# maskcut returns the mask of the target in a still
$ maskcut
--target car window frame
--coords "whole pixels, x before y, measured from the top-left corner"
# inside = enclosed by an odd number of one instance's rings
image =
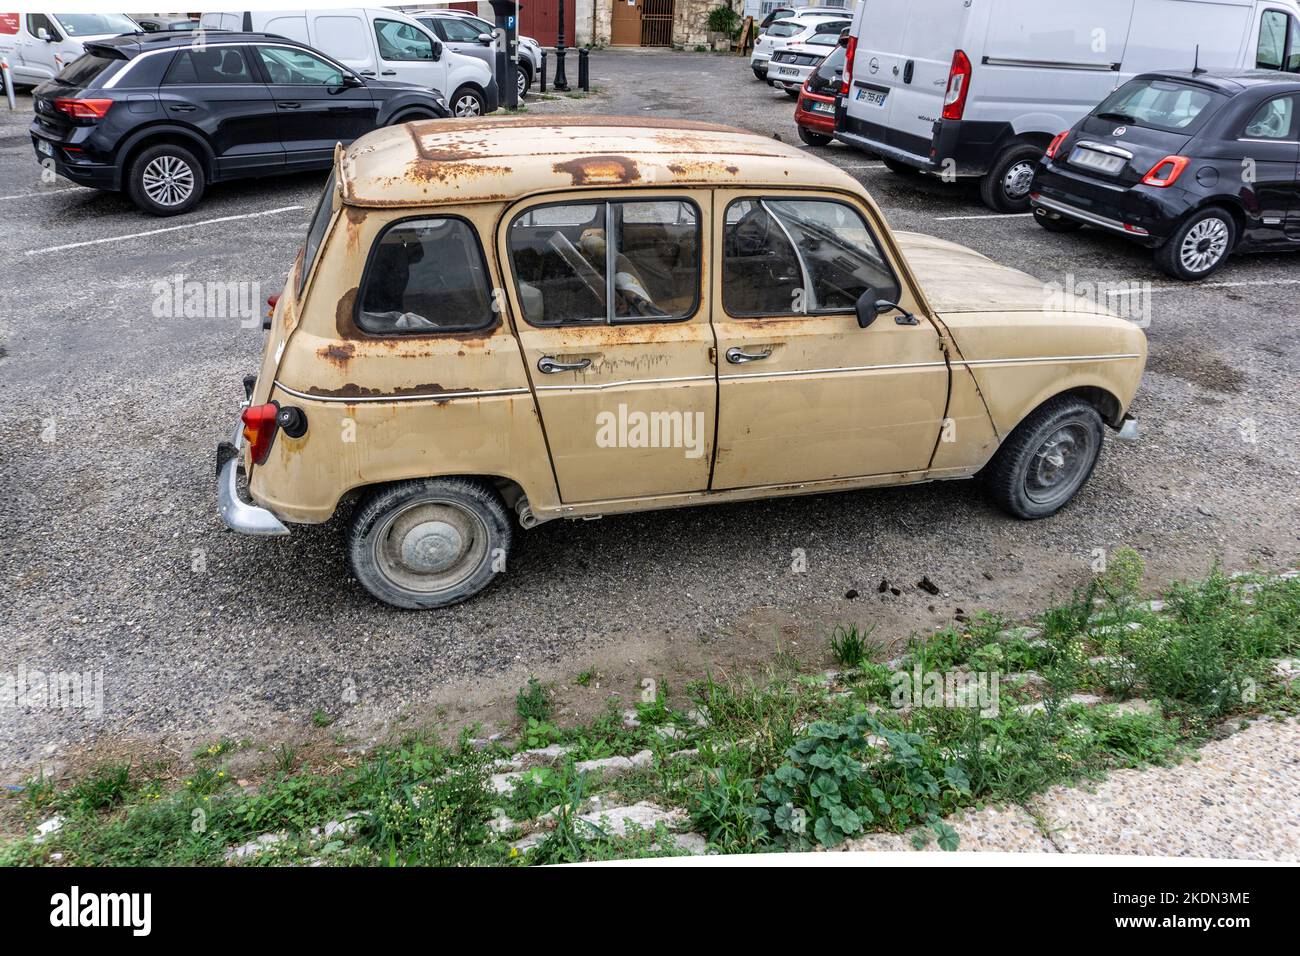
[[[725,259],[727,216],[732,206],[744,201],[773,202],[819,201],[845,206],[860,217],[872,240],[880,259],[892,278],[896,292],[895,300],[900,305],[906,296],[917,298],[910,284],[894,265],[872,216],[868,211],[846,197],[837,197],[819,193],[800,194],[738,191],[727,197],[717,224],[722,255],[717,267],[718,299],[725,317],[736,321],[773,320],[777,321],[850,315],[856,312],[855,306],[837,308],[797,311],[738,313],[728,309],[726,299],[726,263]],[[796,244],[778,218],[778,224],[799,258],[800,269],[805,281],[804,290],[807,295],[808,271]]]
[[[159,89],[188,86],[197,88],[222,87],[226,86],[243,87],[260,85],[267,86],[266,72],[259,56],[255,55],[251,46],[238,43],[227,43],[223,44],[209,44],[205,49],[210,50],[232,48],[242,56],[249,75],[249,80],[217,83],[206,83],[196,75],[194,80],[181,83],[168,83],[167,78],[181,57],[190,56],[195,49],[191,45],[177,47],[171,59],[163,70],[157,84]]]
[[[1287,69],[1287,64],[1290,57],[1294,52],[1292,43],[1299,25],[1291,11],[1284,8],[1265,7],[1261,12],[1255,36],[1255,60],[1254,65],[1256,69],[1275,70],[1279,72],[1290,72],[1295,73],[1300,71]],[[1260,45],[1263,38],[1263,29],[1265,20],[1271,13],[1284,17],[1285,24],[1282,37],[1282,47],[1279,65],[1275,67],[1269,66],[1261,66],[1259,62]]]
[[[1263,144],[1295,145],[1300,142],[1300,90],[1292,90],[1264,97],[1242,117],[1236,139],[1240,142],[1247,142]],[[1248,135],[1247,130],[1254,117],[1268,104],[1283,98],[1290,98],[1294,100],[1287,136],[1280,138],[1273,138]]]
[[[309,87],[329,90],[346,88],[348,76],[360,83],[360,79],[354,71],[321,51],[291,42],[276,41],[274,42],[262,42],[246,45],[246,55],[263,84],[269,87]],[[275,81],[261,53],[262,48],[285,49],[316,57],[339,70],[342,80],[338,85],[290,83],[279,83]]]
[[[434,32],[417,21],[412,23],[389,16],[375,16],[370,19],[371,32],[376,54],[380,61],[391,64],[432,63],[438,61],[440,41]],[[422,34],[430,43],[431,54],[429,58],[406,58],[392,59],[385,57],[379,35],[379,26],[380,22],[387,22],[413,29]]]
[[[641,325],[669,325],[689,322],[699,315],[704,297],[703,284],[705,275],[704,244],[706,240],[702,208],[695,198],[675,192],[592,198],[577,193],[562,199],[517,205],[510,211],[514,214],[502,216],[501,247],[506,253],[502,265],[508,270],[522,321],[531,329],[546,330],[623,327]],[[606,283],[606,313],[604,322],[586,321],[536,324],[530,321],[522,308],[523,298],[519,277],[515,270],[510,231],[518,220],[538,209],[558,206],[593,205],[605,205],[602,227],[606,232],[607,245],[604,279]],[[696,267],[693,300],[683,315],[659,318],[640,316],[620,318],[615,314],[614,297],[609,293],[615,276],[611,268],[614,244],[609,241],[613,225],[612,204],[629,204],[650,202],[687,203],[695,214],[696,244]]]
[[[453,338],[487,334],[501,323],[493,272],[477,224],[462,214],[439,212],[435,206],[426,211],[404,216],[384,223],[371,241],[359,280],[351,315],[352,326],[362,335],[375,339],[434,338]],[[420,328],[383,332],[372,332],[360,323],[370,270],[383,239],[390,230],[404,224],[430,220],[450,220],[459,222],[468,228],[473,236],[487,288],[488,308],[486,322],[471,328],[437,329]]]

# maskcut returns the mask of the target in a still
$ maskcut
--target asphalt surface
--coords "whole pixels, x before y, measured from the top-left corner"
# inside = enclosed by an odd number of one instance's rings
[[[655,635],[715,641],[733,660],[770,653],[772,642],[739,636],[756,620],[785,619],[784,634],[819,642],[833,620],[927,628],[946,622],[957,609],[1031,610],[1086,576],[1097,551],[1130,543],[1145,556],[1151,584],[1204,572],[1218,559],[1230,568],[1290,566],[1299,551],[1297,515],[1300,258],[1273,255],[1236,259],[1208,284],[1179,285],[1159,274],[1146,251],[1100,233],[1050,235],[1026,218],[991,218],[972,185],[900,179],[869,158],[839,145],[813,151],[864,181],[895,228],[936,233],[1050,282],[1151,283],[1150,365],[1134,407],[1145,432],[1138,444],[1109,441],[1096,474],[1071,506],[1053,519],[1028,524],[1006,518],[964,482],[549,524],[519,535],[507,578],[469,603],[439,612],[401,613],[370,600],[347,572],[338,520],[273,541],[239,537],[221,527],[215,511],[214,447],[234,429],[243,374],[256,368],[264,334],[233,319],[166,317],[155,308],[159,283],[186,280],[257,283],[260,301],[283,285],[324,176],[310,175],[216,186],[189,215],[163,221],[140,214],[123,196],[42,184],[26,131],[32,101],[21,96],[19,113],[0,112],[0,376],[7,398],[0,407],[0,676],[26,669],[104,672],[103,715],[0,704],[0,767],[13,770],[107,739],[180,742],[267,734],[324,710],[358,736],[377,718],[519,674],[575,674],[596,651]],[[535,104],[531,111],[675,115],[730,123],[796,143],[792,100],[753,79],[745,60],[711,55],[603,52],[590,58],[597,97]],[[791,573],[791,551],[806,550],[808,572]],[[913,586],[924,574],[942,590],[933,597]],[[901,585],[902,595],[876,594],[882,577]]]

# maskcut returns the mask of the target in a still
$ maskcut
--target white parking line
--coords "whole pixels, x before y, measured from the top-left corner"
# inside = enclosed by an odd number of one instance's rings
[[[1126,289],[1108,290],[1106,294],[1110,296],[1122,296],[1152,292],[1183,290],[1190,291],[1197,288],[1228,288],[1258,286],[1287,285],[1295,285],[1300,284],[1300,279],[1273,279],[1269,280],[1249,280],[1189,283],[1174,285],[1152,286],[1147,288],[1139,287]]]
[[[37,192],[0,196],[0,201],[28,198],[32,198],[67,192],[89,190],[90,187],[73,186],[63,188],[53,189]]]
[[[26,256],[61,251],[93,245],[146,237],[174,231],[276,214],[305,209],[300,204],[257,212],[232,216],[223,217],[151,230],[137,233],[89,240],[26,251]]]
[[[951,221],[974,220],[1030,217],[1034,215],[1033,213],[1021,213],[1017,214],[990,214],[957,216],[935,217],[934,221]]]

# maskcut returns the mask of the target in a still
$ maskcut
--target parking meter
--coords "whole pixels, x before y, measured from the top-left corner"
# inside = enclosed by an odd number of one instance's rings
[[[513,0],[490,0],[493,9],[496,29],[495,56],[495,72],[502,101],[507,108],[518,107],[517,64],[517,3]]]

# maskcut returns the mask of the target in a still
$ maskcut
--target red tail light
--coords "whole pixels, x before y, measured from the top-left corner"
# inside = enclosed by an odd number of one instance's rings
[[[847,42],[840,94],[843,96],[848,96],[850,91],[850,86],[852,81],[853,65],[856,51],[857,37],[850,35]]]
[[[269,318],[273,315],[281,294],[275,293],[268,296],[267,301],[268,310],[267,317]]]
[[[278,406],[274,403],[247,407],[242,413],[243,437],[249,446],[253,463],[260,465],[266,461],[277,427]]]
[[[950,69],[942,114],[942,119],[955,120],[962,119],[965,104],[969,89],[972,71],[971,64],[965,53],[957,49],[954,53]]]
[[[1069,135],[1070,130],[1066,130],[1055,136],[1051,141],[1045,152],[1046,157],[1050,159],[1054,159],[1064,139]]]
[[[74,119],[102,119],[113,105],[114,99],[55,98],[54,103],[55,109]]]
[[[1189,158],[1184,156],[1172,155],[1163,158],[1150,169],[1142,179],[1143,184],[1158,187],[1166,187],[1174,183],[1189,163]]]

